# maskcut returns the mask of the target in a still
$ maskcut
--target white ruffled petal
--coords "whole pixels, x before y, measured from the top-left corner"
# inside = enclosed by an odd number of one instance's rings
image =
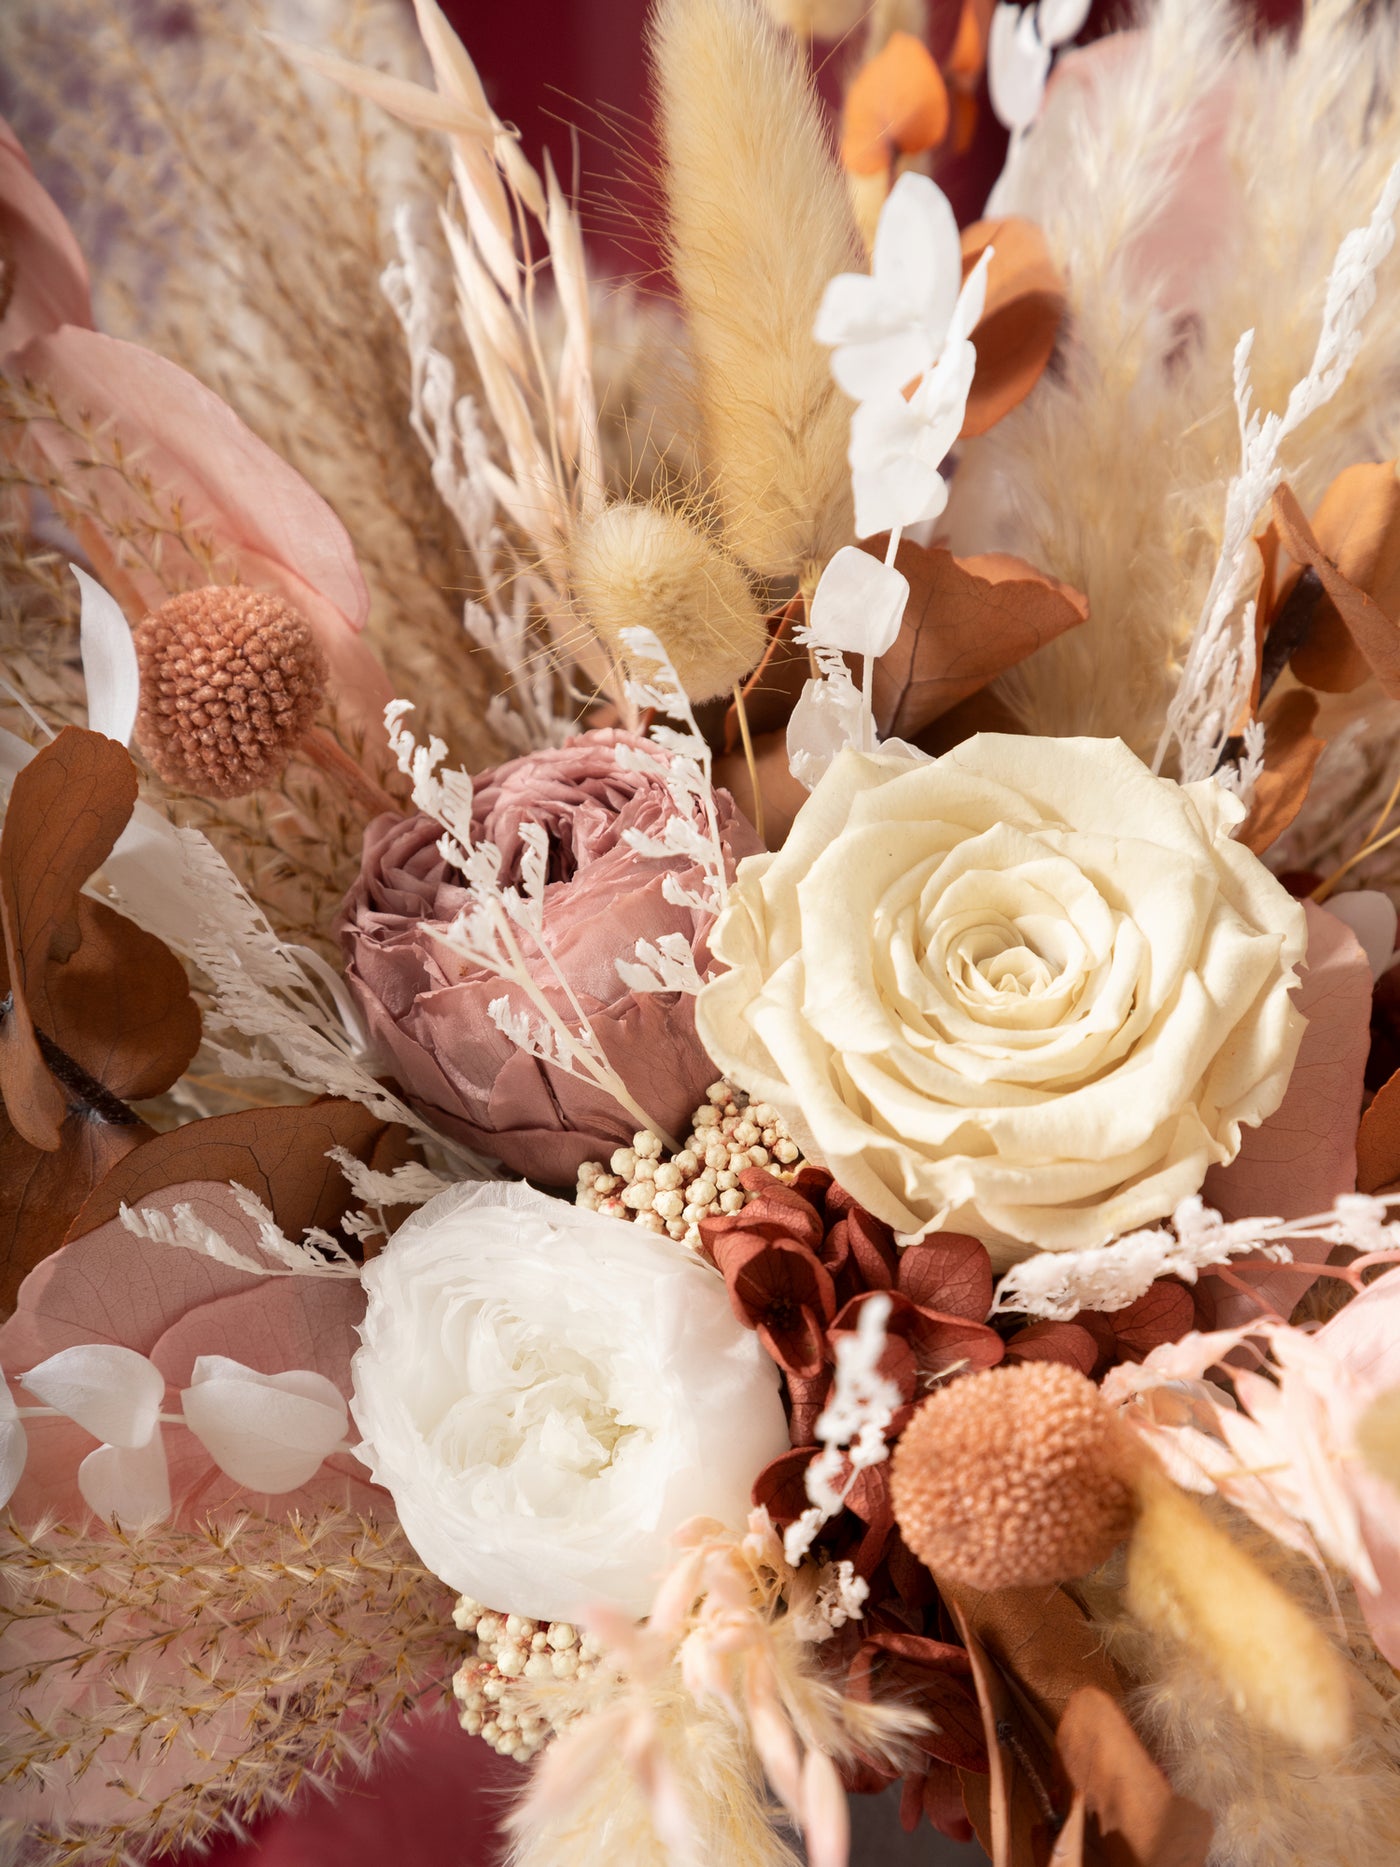
[[[148,1358],[131,1349],[112,1344],[83,1344],[58,1352],[23,1375],[23,1386],[44,1404],[56,1409],[95,1437],[117,1448],[137,1448],[147,1445],[155,1431],[165,1388],[164,1377]]]
[[[326,1377],[309,1370],[292,1370],[268,1376],[223,1357],[211,1356],[195,1360],[192,1385],[182,1392],[185,1423],[226,1475],[252,1490],[277,1494],[297,1489],[313,1477],[324,1459],[346,1439],[348,1409],[339,1391]]]
[[[813,643],[839,651],[877,657],[886,653],[895,643],[909,594],[909,584],[900,572],[858,547],[845,546],[833,556],[822,575],[812,601],[809,631]]]
[[[82,1498],[97,1515],[105,1520],[118,1519],[125,1524],[156,1522],[170,1515],[171,1495],[166,1457],[161,1435],[158,1431],[147,1443],[134,1448],[105,1444],[88,1455],[78,1468],[77,1479]]]

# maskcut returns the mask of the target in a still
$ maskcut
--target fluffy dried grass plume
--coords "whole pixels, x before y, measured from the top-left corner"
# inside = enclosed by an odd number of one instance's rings
[[[455,1659],[451,1595],[417,1563],[397,1526],[375,1526],[350,1513],[328,1510],[304,1521],[249,1517],[234,1524],[141,1531],[101,1525],[93,1535],[60,1526],[23,1530],[11,1519],[0,1524],[0,1681],[6,1742],[0,1766],[0,1858],[30,1867],[109,1867],[200,1845],[346,1770],[365,1771],[403,1713],[443,1692]]]
[[[988,434],[965,444],[945,521],[954,550],[1019,553],[1087,594],[1090,620],[1003,678],[997,689],[1032,733],[1119,735],[1150,758],[1215,566],[1223,531],[1226,486],[1241,457],[1231,390],[1233,352],[1246,329],[1256,333],[1249,366],[1258,409],[1279,411],[1308,371],[1320,329],[1327,278],[1344,235],[1368,222],[1400,150],[1400,89],[1376,77],[1400,68],[1400,20],[1393,10],[1332,0],[1306,8],[1299,33],[1248,34],[1244,12],[1223,0],[1157,0],[1136,32],[1071,55],[1053,86],[1045,116],[998,187],[993,212],[1022,214],[1039,223],[1068,286],[1068,315],[1058,360],[1025,403]],[[1281,464],[1306,511],[1345,465],[1394,457],[1400,434],[1400,258],[1393,253],[1381,270],[1358,357],[1333,401],[1286,442]]]
[[[1316,1618],[1303,1611],[1248,1553],[1215,1524],[1198,1504],[1148,1464],[1138,1476],[1142,1511],[1127,1557],[1127,1603],[1133,1614],[1160,1638],[1180,1640],[1194,1648],[1200,1665],[1213,1673],[1257,1730],[1272,1734],[1311,1757],[1330,1760],[1345,1751],[1353,1732],[1346,1665]]]
[[[140,698],[136,738],[163,782],[208,798],[239,798],[276,780],[311,725],[326,686],[326,661],[305,618],[280,597],[244,587],[209,587],[170,597],[139,624],[133,635],[140,669]]]
[[[688,696],[697,703],[729,691],[761,658],[768,639],[764,620],[743,572],[706,534],[679,513],[641,504],[622,504],[577,527],[570,575],[576,607],[624,666],[627,660],[622,631],[633,628],[653,629],[667,651]]]
[[[860,250],[843,179],[798,50],[755,0],[659,0],[651,42],[665,156],[671,266],[689,326],[705,459],[729,547],[754,571],[773,578],[800,576],[850,539],[852,524],[846,455],[850,408],[831,380],[826,353],[813,340],[812,327],[822,292],[833,274],[860,266]]]
[[[1333,1651],[1346,1676],[1353,1724],[1351,1743],[1322,1768],[1299,1747],[1272,1735],[1264,1736],[1200,1647],[1128,1614],[1118,1565],[1079,1588],[1097,1631],[1126,1678],[1136,1682],[1129,1702],[1134,1722],[1180,1794],[1208,1810],[1216,1824],[1210,1867],[1332,1867],[1391,1867],[1400,1857],[1400,1732],[1395,1723],[1396,1675],[1375,1650],[1346,1579],[1327,1576],[1225,1506],[1205,1507],[1311,1622],[1335,1629],[1341,1638]]]
[[[963,1378],[936,1392],[918,1409],[896,1445],[892,1461],[892,1500],[899,1527],[908,1545],[935,1575],[982,1590],[1058,1583],[1083,1575],[1102,1564],[1132,1528],[1136,1505],[1128,1473],[1135,1462],[1131,1442],[1093,1383],[1072,1368],[1051,1362],[1026,1362]]]

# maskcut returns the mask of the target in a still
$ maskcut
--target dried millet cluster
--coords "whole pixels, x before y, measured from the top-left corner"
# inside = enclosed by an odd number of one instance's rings
[[[513,1614],[502,1615],[463,1595],[453,1613],[454,1626],[475,1636],[477,1652],[465,1661],[453,1678],[453,1690],[461,1704],[460,1723],[469,1733],[481,1736],[499,1754],[526,1762],[555,1732],[532,1688],[554,1681],[571,1682],[596,1670],[600,1652],[593,1640],[567,1622],[544,1622]]]
[[[635,1135],[631,1146],[614,1151],[607,1170],[598,1162],[586,1162],[579,1168],[576,1205],[634,1222],[651,1231],[666,1234],[693,1247],[699,1244],[698,1222],[707,1217],[737,1212],[754,1196],[739,1184],[740,1173],[759,1166],[784,1183],[791,1182],[801,1161],[800,1151],[785,1129],[777,1112],[766,1103],[750,1103],[742,1093],[721,1082],[708,1089],[706,1103],[694,1114],[691,1131],[680,1151],[668,1157],[660,1138],[646,1131]]]

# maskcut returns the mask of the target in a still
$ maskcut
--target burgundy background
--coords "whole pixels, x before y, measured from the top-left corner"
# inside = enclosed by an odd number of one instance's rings
[[[597,271],[660,279],[654,202],[642,178],[652,140],[647,126],[644,33],[647,0],[441,0],[479,68],[497,114],[519,127],[532,160],[548,147],[562,180],[580,199]],[[520,1772],[457,1730],[450,1713],[419,1721],[407,1753],[381,1766],[368,1783],[349,1783],[335,1800],[307,1796],[294,1811],[261,1823],[248,1843],[227,1840],[199,1859],[208,1867],[482,1867],[496,1867],[500,1845],[494,1817]],[[1005,136],[985,109],[972,151],[937,171],[964,222],[975,218],[1001,162]],[[890,1809],[870,1809],[870,1833],[856,1844],[855,1859],[892,1867],[895,1860],[976,1859],[981,1851],[951,1847],[926,1828],[920,1837],[897,1837]],[[1084,38],[1124,23],[1131,10],[1128,0],[1097,0]],[[849,52],[840,47],[820,49],[822,90],[835,100]],[[1250,0],[1259,21],[1278,25],[1297,17],[1301,0]],[[960,0],[932,0],[933,32]]]

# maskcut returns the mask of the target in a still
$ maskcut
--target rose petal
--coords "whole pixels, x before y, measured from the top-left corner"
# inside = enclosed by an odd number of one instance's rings
[[[42,1403],[55,1408],[95,1437],[118,1449],[145,1447],[155,1431],[165,1388],[163,1376],[147,1357],[126,1347],[98,1343],[65,1348],[23,1375],[24,1387]]]

